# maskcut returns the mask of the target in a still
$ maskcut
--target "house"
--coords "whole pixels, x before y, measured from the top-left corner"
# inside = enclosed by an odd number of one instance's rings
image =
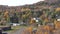
[[[57,21],[60,21],[60,16],[58,16],[56,17]]]

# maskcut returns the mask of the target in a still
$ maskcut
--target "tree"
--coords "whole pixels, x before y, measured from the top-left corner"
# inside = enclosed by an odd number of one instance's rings
[[[22,19],[24,22],[28,22],[29,19],[31,14],[31,11],[24,11],[26,12],[22,15]]]
[[[12,23],[18,23],[18,18],[16,14],[16,13],[13,14],[15,15],[11,17],[10,20]]]
[[[4,17],[8,23],[9,21],[9,13],[6,9],[6,12],[4,13]]]

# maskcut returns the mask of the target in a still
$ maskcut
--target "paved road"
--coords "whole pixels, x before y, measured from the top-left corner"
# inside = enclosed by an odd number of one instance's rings
[[[23,32],[25,28],[23,27],[19,29],[11,33],[12,32],[7,32],[8,34],[22,34],[22,32]],[[5,32],[5,33],[6,33],[6,32]]]
[[[13,34],[22,34],[22,32],[23,32],[25,28],[20,28],[20,29],[14,32]]]

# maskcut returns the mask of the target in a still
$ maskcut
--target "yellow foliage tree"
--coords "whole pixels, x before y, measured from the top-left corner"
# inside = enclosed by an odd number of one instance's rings
[[[60,8],[56,8],[56,11],[60,11]]]
[[[9,13],[6,9],[6,12],[4,13],[4,17],[8,22],[9,20],[9,14],[8,16]]]
[[[47,25],[43,27],[45,28],[43,29],[50,31],[51,30],[49,26]]]
[[[43,34],[43,32],[40,32],[40,34]]]
[[[31,24],[35,23],[35,20],[31,19],[30,24]]]
[[[55,28],[60,29],[60,22],[57,21],[55,25]]]
[[[48,20],[49,19],[45,18],[44,22],[48,22]]]
[[[32,30],[33,30],[32,26],[31,26],[27,28],[27,31],[31,34],[32,34]]]
[[[46,34],[48,34],[48,32],[43,33]]]
[[[4,14],[5,17],[8,17],[8,12],[7,10]]]

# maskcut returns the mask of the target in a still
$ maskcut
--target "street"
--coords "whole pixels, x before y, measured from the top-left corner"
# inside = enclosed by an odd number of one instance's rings
[[[25,28],[23,27],[19,28],[21,29],[16,30],[13,32],[6,32],[4,33],[11,34],[22,34],[22,32],[23,32]]]

